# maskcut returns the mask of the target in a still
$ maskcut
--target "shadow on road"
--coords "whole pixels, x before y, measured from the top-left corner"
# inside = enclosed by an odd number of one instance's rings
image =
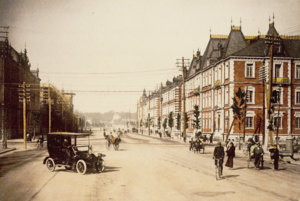
[[[36,159],[40,157],[44,154],[46,149],[42,150],[35,149],[31,150],[28,150],[20,152],[15,152],[0,158],[0,177],[4,177],[2,176],[7,173],[11,170],[15,168],[21,167],[26,164],[31,162],[36,161]],[[43,161],[41,159],[41,165]]]
[[[116,167],[106,166],[104,171],[101,173],[106,173],[110,172],[121,171],[118,169],[122,167]]]
[[[246,167],[237,167],[239,168],[234,168],[233,170],[246,169]]]
[[[224,179],[237,177],[241,175],[228,175],[226,176],[221,177]]]

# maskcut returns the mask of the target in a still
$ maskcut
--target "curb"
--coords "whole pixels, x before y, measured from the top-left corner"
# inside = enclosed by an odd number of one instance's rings
[[[0,151],[0,155],[8,152],[16,150],[16,148],[7,148],[9,149],[4,149]]]

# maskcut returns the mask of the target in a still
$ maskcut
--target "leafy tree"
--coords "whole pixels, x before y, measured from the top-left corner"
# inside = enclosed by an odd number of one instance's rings
[[[38,111],[33,111],[32,114],[32,125],[34,129],[34,138],[32,139],[35,139],[35,130],[40,121],[40,112]]]
[[[174,125],[173,112],[170,112],[168,116],[168,125],[171,130],[172,133],[172,128]]]
[[[229,135],[235,120],[238,119],[240,120],[245,114],[246,108],[246,95],[247,95],[245,91],[240,88],[239,88],[237,92],[235,93],[235,97],[232,98],[233,102],[233,103],[230,108],[233,110],[234,115],[232,123],[228,133],[226,137],[225,143],[226,142],[227,142]],[[244,119],[244,123],[246,123],[245,121],[245,117]]]
[[[165,118],[163,124],[164,131],[166,129],[167,125],[167,118]]]
[[[181,120],[181,116],[178,112],[176,119],[177,123],[176,129],[177,127],[177,130],[180,130]]]
[[[193,122],[194,129],[195,127],[197,132],[198,129],[200,129],[200,120],[199,119],[200,113],[198,105],[195,105],[194,108],[194,113],[193,111],[195,119],[193,119],[194,124]]]
[[[185,123],[185,127],[186,129],[189,128],[189,123],[188,125],[189,119],[189,115],[188,117],[187,113],[185,113],[185,118],[186,122]]]
[[[158,129],[162,128],[161,127],[161,117],[159,117],[158,120]]]

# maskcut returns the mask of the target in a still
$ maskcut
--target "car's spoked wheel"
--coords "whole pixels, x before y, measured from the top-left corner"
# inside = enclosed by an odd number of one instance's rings
[[[111,144],[107,139],[106,144],[107,151],[108,150],[112,149],[111,148]]]
[[[51,172],[53,172],[55,169],[55,163],[53,159],[52,158],[48,158],[46,161],[45,166],[46,164],[46,169]]]
[[[81,160],[78,160],[77,164],[76,165],[76,169],[79,174],[85,174],[87,169],[87,167],[85,161]]]

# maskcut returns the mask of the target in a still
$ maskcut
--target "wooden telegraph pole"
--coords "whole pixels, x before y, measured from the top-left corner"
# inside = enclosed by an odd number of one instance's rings
[[[273,57],[274,45],[278,45],[280,44],[279,39],[278,37],[274,37],[274,33],[272,31],[271,36],[267,36],[266,39],[265,43],[268,44],[270,44],[270,56],[269,73],[269,85],[267,93],[267,110],[268,112],[267,117],[269,121],[269,125],[271,123],[272,117],[270,113],[271,105],[272,84],[273,80]],[[273,141],[272,132],[273,131],[269,130],[269,135],[271,144],[273,144]],[[267,139],[266,141],[266,147],[268,144]]]
[[[160,114],[160,123],[161,125],[160,124],[161,127],[160,127],[162,131],[162,115],[163,104],[162,91],[162,82],[161,84],[161,91],[160,89],[161,93],[160,92],[161,101]]]
[[[149,92],[149,105],[148,118],[148,134],[150,137],[150,90]]]
[[[50,85],[49,83],[48,88],[48,94],[49,108],[49,134],[51,131],[51,96],[50,92],[51,94]]]
[[[182,69],[182,73],[183,89],[183,107],[182,105],[183,113],[183,133],[184,143],[186,140],[186,127],[185,129],[186,121],[186,117],[185,113],[186,115],[185,108],[185,60],[187,60],[187,63],[189,63],[189,60],[187,59],[184,59],[184,57],[182,57],[182,62],[181,66],[178,58],[177,61],[177,67],[181,67]]]
[[[27,149],[26,140],[26,85],[24,81],[23,83],[23,129],[24,145],[24,149]]]
[[[138,104],[137,102],[137,106],[136,119],[136,129],[138,129]]]
[[[143,110],[144,100],[143,102],[144,96],[142,96],[142,135],[143,133],[143,122],[144,124],[143,119]]]

